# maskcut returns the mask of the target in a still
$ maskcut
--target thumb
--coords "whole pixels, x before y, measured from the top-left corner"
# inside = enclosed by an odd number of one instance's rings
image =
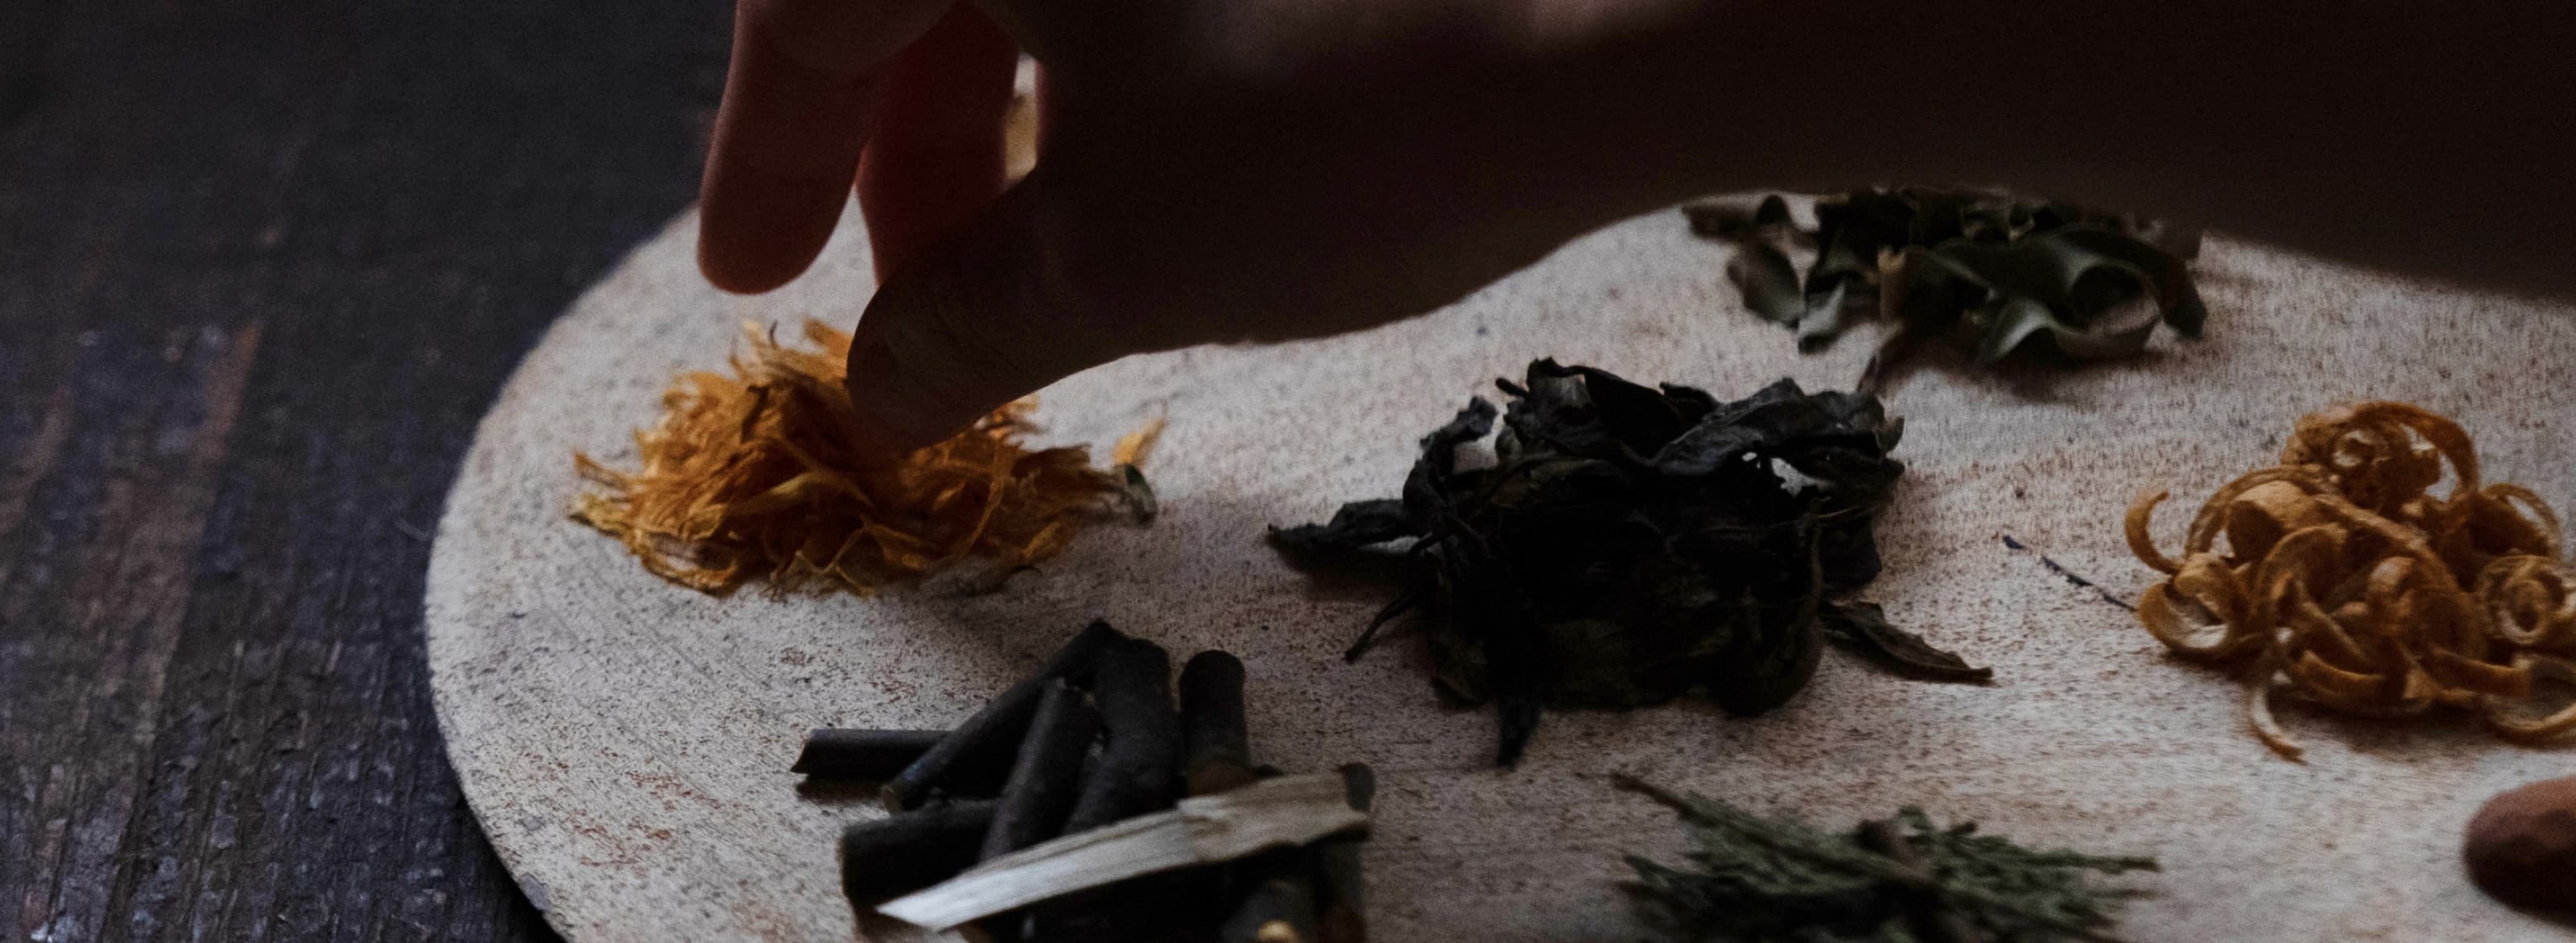
[[[903,268],[877,291],[854,330],[845,383],[871,445],[895,455],[933,444],[966,427],[991,410],[1072,373],[1147,348],[1128,325],[1100,316],[1100,285],[1083,283],[1074,253],[1091,254],[1112,248],[1097,244],[1106,233],[1084,232],[1093,244],[1076,246],[1068,237],[1063,203],[1039,170],[1008,191],[961,233],[918,263]]]

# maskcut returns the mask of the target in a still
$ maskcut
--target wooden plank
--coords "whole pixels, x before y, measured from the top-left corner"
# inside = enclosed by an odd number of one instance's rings
[[[726,36],[722,5],[656,0],[604,20],[579,7],[448,8],[301,0],[215,5],[34,0],[0,10],[0,935],[12,939],[545,939],[552,936],[486,844],[442,755],[419,636],[424,540],[474,423],[518,354],[581,287],[693,197],[704,121],[718,92]]]

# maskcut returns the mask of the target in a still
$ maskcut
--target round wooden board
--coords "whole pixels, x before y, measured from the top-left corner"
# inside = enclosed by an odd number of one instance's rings
[[[2295,416],[2336,400],[2396,397],[2451,413],[2478,435],[2491,478],[2523,481],[2570,509],[2576,325],[2561,308],[2418,285],[2219,238],[2198,267],[2213,316],[2205,342],[2162,340],[2145,360],[2006,380],[1927,369],[1894,391],[1912,470],[1881,530],[1888,571],[1869,592],[1896,622],[1997,671],[1993,688],[1904,683],[1833,653],[1805,694],[1759,720],[1729,720],[1701,699],[1630,713],[1551,712],[1520,769],[1493,770],[1491,712],[1444,708],[1403,642],[1349,665],[1336,657],[1382,600],[1320,589],[1273,557],[1263,528],[1323,518],[1343,500],[1394,495],[1421,434],[1540,355],[1738,396],[1784,374],[1815,388],[1847,386],[1867,356],[1868,337],[1801,359],[1786,332],[1742,313],[1720,272],[1723,253],[1662,212],[1610,228],[1443,312],[1355,336],[1258,349],[1206,348],[1129,359],[1061,382],[1041,395],[1052,440],[1105,444],[1157,414],[1171,423],[1147,469],[1164,509],[1152,528],[1106,527],[993,596],[900,592],[877,598],[707,597],[654,580],[616,544],[568,520],[574,447],[623,464],[673,371],[719,365],[740,323],[847,317],[872,290],[860,233],[847,224],[819,268],[783,293],[744,300],[712,292],[694,272],[695,215],[684,215],[572,308],[521,367],[484,422],[441,522],[425,605],[438,713],[468,797],[504,860],[569,940],[850,940],[855,929],[836,885],[835,834],[879,812],[857,799],[802,795],[787,768],[807,727],[942,727],[962,717],[1095,615],[1186,655],[1221,646],[1247,661],[1257,756],[1294,771],[1364,759],[1382,771],[1378,824],[1367,853],[1372,928],[1386,941],[1635,941],[1643,934],[1618,883],[1626,851],[1677,858],[1683,840],[1666,813],[1607,784],[1613,771],[1839,825],[1914,803],[2033,843],[2161,857],[2123,931],[2135,941],[2531,940],[2565,932],[2480,897],[2457,867],[2459,827],[2484,797],[2521,782],[2576,771],[2576,754],[2506,747],[2463,718],[2382,725],[2288,708],[2285,721],[2312,749],[2305,765],[2275,759],[2247,735],[2235,679],[2165,657],[2129,614],[2058,578],[2006,534],[2129,597],[2151,582],[2117,536],[2119,513],[2143,486],[2174,488],[2166,539],[2208,490],[2272,456]]]

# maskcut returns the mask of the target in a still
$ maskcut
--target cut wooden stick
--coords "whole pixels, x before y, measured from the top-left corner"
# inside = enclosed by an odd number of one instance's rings
[[[1230,653],[1212,649],[1193,656],[1182,669],[1179,683],[1187,791],[1192,796],[1214,794],[1249,784],[1257,778],[1250,761],[1244,689],[1245,671],[1242,662]]]
[[[936,883],[974,864],[997,805],[991,801],[973,801],[933,807],[849,826],[841,838],[842,880],[845,894],[862,909],[887,897]]]
[[[981,858],[993,859],[1060,835],[1080,789],[1083,761],[1099,731],[1099,717],[1080,691],[1059,680],[1049,680],[1023,739],[982,848]]]
[[[1174,810],[1128,819],[1105,827],[1056,839],[976,866],[946,882],[882,905],[878,912],[930,929],[946,929],[1067,893],[1185,867],[1223,863],[1271,849],[1294,846],[1366,826],[1369,816],[1350,807],[1344,776],[1329,773],[1279,777],[1216,795],[1183,799]]]
[[[1219,939],[1223,943],[1314,943],[1318,941],[1364,941],[1364,878],[1360,865],[1361,836],[1347,834],[1328,837],[1305,847],[1272,853],[1250,860],[1245,876],[1251,887],[1220,926]],[[1347,803],[1354,811],[1369,812],[1375,789],[1373,768],[1355,762],[1340,768]]]
[[[1111,643],[1124,637],[1104,621],[1095,620],[1058,650],[1034,676],[1004,691],[944,739],[886,783],[880,793],[887,808],[898,811],[919,806],[935,789],[948,785],[960,771],[994,768],[1009,769],[1048,680],[1080,680],[1086,677],[1094,658]]]
[[[1134,816],[1170,808],[1178,798],[1182,747],[1180,722],[1172,703],[1170,656],[1157,644],[1141,639],[1128,639],[1111,646],[1096,660],[1094,693],[1107,741],[1099,766],[1089,777],[1062,830],[1080,832]]]
[[[945,731],[822,728],[810,731],[790,771],[816,778],[885,781],[915,762],[920,756],[950,734]]]
[[[1334,836],[1314,845],[1317,872],[1316,893],[1322,939],[1328,943],[1365,943],[1365,878],[1362,860],[1362,842],[1356,836]],[[1351,763],[1340,768],[1346,787],[1346,798],[1352,809],[1365,813],[1372,808],[1375,785],[1373,769],[1364,763]]]
[[[1245,864],[1251,888],[1219,928],[1219,943],[1316,943],[1321,937],[1317,905],[1316,862],[1311,848],[1300,848],[1270,852]]]

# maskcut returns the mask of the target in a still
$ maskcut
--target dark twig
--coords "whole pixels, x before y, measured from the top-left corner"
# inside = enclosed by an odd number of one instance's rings
[[[815,778],[884,781],[896,775],[950,734],[946,731],[823,728],[810,731],[790,771]]]
[[[2136,612],[2136,605],[2124,599],[2097,583],[2074,572],[2046,555],[2042,554],[2008,534],[2003,534],[2000,539],[2009,549],[2031,553],[2049,570],[2076,587],[2091,590],[2106,602],[2132,612]]]
[[[1179,681],[1187,793],[1194,796],[1212,794],[1248,784],[1255,779],[1250,762],[1244,686],[1246,677],[1242,662],[1230,653],[1212,649],[1198,653],[1184,665]]]
[[[1366,943],[1364,879],[1360,836],[1334,836],[1314,845],[1318,877],[1316,883],[1320,930],[1324,943]],[[1341,767],[1351,808],[1365,812],[1371,810],[1375,788],[1374,770],[1366,764],[1354,763]]]
[[[934,789],[948,786],[960,770],[1008,768],[1049,680],[1087,677],[1093,659],[1112,642],[1124,637],[1104,621],[1094,621],[1061,648],[1037,674],[1005,691],[964,722],[954,732],[886,783],[881,793],[887,808],[898,811],[919,806]]]
[[[1095,698],[1108,741],[1097,769],[1089,776],[1063,828],[1067,832],[1082,832],[1120,820],[1171,807],[1179,795],[1182,758],[1182,729],[1173,705],[1169,654],[1157,644],[1140,639],[1127,639],[1102,652],[1095,667]]]
[[[990,860],[1059,836],[1078,794],[1084,758],[1098,733],[1100,718],[1081,693],[1060,680],[1048,680],[1024,739],[982,848],[983,858]]]
[[[988,800],[937,806],[850,826],[841,838],[842,877],[845,893],[864,912],[882,899],[938,883],[974,864],[997,805]]]

